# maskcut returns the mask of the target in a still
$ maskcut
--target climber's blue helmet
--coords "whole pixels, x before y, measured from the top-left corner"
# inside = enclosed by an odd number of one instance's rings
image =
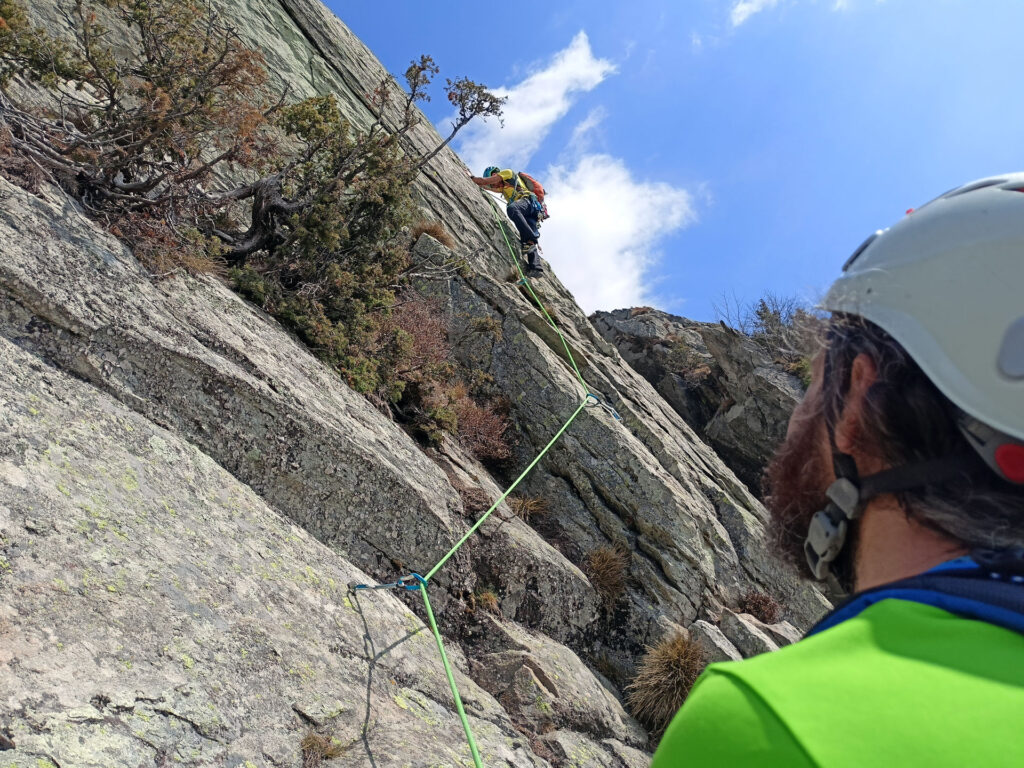
[[[499,172],[500,168],[496,166],[488,166],[483,173],[483,177],[486,178],[491,176]]]

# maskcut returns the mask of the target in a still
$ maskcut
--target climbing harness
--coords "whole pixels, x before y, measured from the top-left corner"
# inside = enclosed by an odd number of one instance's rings
[[[525,286],[549,325],[559,337],[576,376],[586,393],[578,407],[538,454],[515,480],[445,555],[424,575],[414,573],[387,584],[356,584],[351,587],[356,590],[400,589],[412,592],[419,591],[423,599],[429,625],[434,636],[445,672],[476,768],[484,768],[454,677],[428,596],[428,582],[481,526],[527,476],[562,436],[583,410],[589,407],[600,407],[613,416],[617,421],[621,421],[619,414],[596,395],[590,392],[564,336],[535,292],[523,270],[498,211],[491,197],[486,196],[500,227],[514,265],[518,271],[521,279],[518,284]]]

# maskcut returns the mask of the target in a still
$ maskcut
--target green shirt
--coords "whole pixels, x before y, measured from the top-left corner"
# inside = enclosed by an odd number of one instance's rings
[[[1024,766],[1024,635],[980,621],[967,620],[931,606],[888,598],[834,627],[781,650],[742,661],[710,665],[670,725],[656,753],[651,768],[673,768],[677,766],[852,767],[941,768],[945,766]]]

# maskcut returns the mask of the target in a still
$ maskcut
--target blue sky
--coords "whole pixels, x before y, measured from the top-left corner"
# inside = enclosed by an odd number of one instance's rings
[[[766,292],[818,299],[848,255],[871,231],[890,225],[907,210],[966,180],[1024,168],[1024,61],[1019,42],[1024,23],[1024,3],[1014,0],[629,0],[583,0],[520,6],[459,0],[443,5],[397,0],[382,4],[326,2],[393,72],[400,73],[419,53],[431,53],[446,76],[467,76],[510,94],[505,129],[493,122],[470,129],[456,147],[478,175],[490,163],[531,171],[548,187],[552,218],[542,229],[543,253],[586,311],[649,304],[696,319],[712,320],[724,294],[749,302]],[[449,110],[439,87],[425,112],[445,132]]]

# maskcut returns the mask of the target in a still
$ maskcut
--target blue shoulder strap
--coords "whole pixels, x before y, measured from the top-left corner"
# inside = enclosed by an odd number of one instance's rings
[[[1024,634],[1024,571],[1020,567],[1022,559],[1014,553],[993,556],[989,553],[977,553],[972,557],[959,558],[942,564],[922,574],[858,593],[840,605],[811,629],[806,636],[817,634],[857,615],[870,606],[886,599],[900,599],[934,606],[961,617],[989,623]]]

